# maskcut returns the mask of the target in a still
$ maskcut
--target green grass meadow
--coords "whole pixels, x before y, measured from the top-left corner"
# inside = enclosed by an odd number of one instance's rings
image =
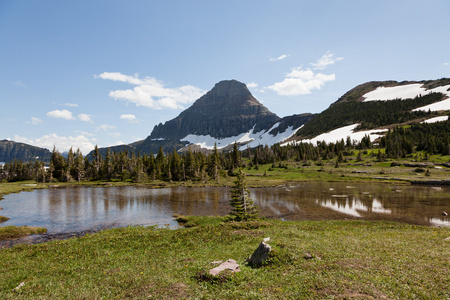
[[[353,221],[318,221],[286,222],[275,220],[265,220],[249,222],[222,222],[223,218],[211,217],[186,217],[191,227],[174,230],[152,227],[133,227],[112,229],[80,238],[35,245],[20,244],[10,249],[0,249],[0,299],[258,299],[448,299],[450,295],[450,229],[425,227],[385,222]],[[272,247],[271,258],[261,267],[249,267],[244,263],[265,237],[271,237],[269,243]],[[212,261],[234,259],[240,264],[242,271],[234,274],[227,273],[217,278],[207,275],[207,270],[215,266]],[[312,259],[305,259],[305,253],[312,254]]]
[[[0,249],[0,299],[446,299],[450,299],[450,228],[425,227],[390,222],[356,221],[298,221],[288,222],[267,219],[249,222],[227,222],[226,218],[210,217],[180,216],[185,227],[176,230],[153,227],[131,227],[110,229],[82,237],[33,245],[20,244],[8,249]],[[444,180],[450,178],[450,168],[438,165],[418,169],[394,164],[394,160],[378,162],[370,151],[363,155],[363,161],[356,161],[356,153],[337,165],[334,160],[315,162],[286,162],[280,167],[269,164],[246,169],[248,185],[252,187],[274,186],[294,181],[390,182],[409,184],[411,180]],[[222,172],[219,181],[155,182],[136,184],[129,182],[92,182],[45,184],[33,182],[0,183],[0,196],[11,193],[56,186],[87,185],[91,186],[142,185],[151,188],[178,186],[232,186],[235,178]],[[272,255],[264,265],[257,267],[248,266],[245,262],[265,237],[271,237]],[[241,272],[213,277],[206,272],[215,266],[212,261],[235,259],[241,265]],[[44,230],[26,227],[2,226],[0,232],[0,240],[40,232]],[[429,157],[429,161],[446,164],[450,157]]]

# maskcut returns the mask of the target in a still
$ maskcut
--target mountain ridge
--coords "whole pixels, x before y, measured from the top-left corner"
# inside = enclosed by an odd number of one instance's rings
[[[190,146],[194,149],[209,151],[216,145],[219,150],[228,151],[235,142],[243,149],[260,145],[271,145],[284,142],[305,142],[318,141],[326,135],[334,137],[334,133],[340,130],[353,138],[357,133],[360,138],[365,131],[374,138],[379,137],[375,132],[380,133],[396,126],[447,119],[450,111],[450,77],[434,80],[410,81],[372,81],[361,84],[349,90],[322,112],[317,114],[302,113],[281,118],[274,114],[257,100],[243,83],[235,80],[221,81],[175,118],[156,125],[147,138],[127,145],[98,148],[103,157],[109,149],[118,152],[126,150],[138,153],[156,154],[161,146],[166,153],[175,150],[182,151]],[[48,162],[52,153],[46,149],[4,140],[0,144],[0,161],[7,162],[14,160],[33,161],[37,158]],[[87,156],[92,159],[92,151]]]
[[[51,152],[47,149],[42,148],[30,145],[23,143],[11,141],[6,139],[4,140],[0,140],[0,162],[10,162],[15,160],[19,160],[23,162],[30,162],[38,160],[48,163],[51,157]]]

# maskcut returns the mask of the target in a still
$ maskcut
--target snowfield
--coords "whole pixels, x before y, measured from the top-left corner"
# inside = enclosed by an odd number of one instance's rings
[[[288,127],[285,131],[280,133],[274,136],[268,132],[278,127],[281,123],[276,123],[273,127],[266,131],[254,132],[254,127],[248,132],[236,136],[224,138],[221,139],[212,137],[209,135],[196,135],[190,134],[185,137],[180,141],[185,141],[199,146],[210,150],[214,149],[214,145],[217,144],[217,148],[220,149],[232,144],[236,143],[245,145],[240,147],[240,150],[244,150],[248,147],[252,148],[261,145],[266,146],[264,145],[271,146],[277,143],[279,143],[291,137],[301,127],[297,128],[293,128],[293,126]]]
[[[406,99],[414,98],[420,94],[424,95],[427,94],[426,89],[422,88],[422,84],[409,84],[411,85],[406,85],[391,87],[380,87],[370,92],[363,95],[365,99],[364,102],[371,101],[383,100]]]
[[[371,101],[383,101],[399,99],[408,99],[413,98],[420,95],[425,95],[432,92],[439,92],[444,94],[448,97],[450,97],[450,85],[442,86],[432,89],[428,90],[424,88],[422,84],[413,84],[391,87],[379,87],[376,89],[363,95],[364,102]],[[450,107],[447,108],[450,109]]]
[[[433,89],[427,90],[424,88],[422,84],[408,84],[410,85],[405,85],[393,87],[379,87],[373,91],[367,93],[363,95],[364,99],[365,97],[364,102],[371,101],[385,101],[399,99],[408,99],[413,98],[420,95],[425,95],[432,92],[437,92],[442,93],[449,98],[435,103],[414,109],[413,111],[433,111],[450,110],[450,85],[442,86]]]
[[[361,124],[353,124],[333,130],[327,133],[321,134],[317,136],[312,139],[305,139],[300,141],[296,141],[295,144],[304,143],[309,143],[316,144],[323,141],[329,143],[333,142],[334,143],[343,139],[346,141],[348,135],[352,141],[355,140],[360,142],[365,135],[369,135],[371,141],[373,141],[382,135],[377,133],[388,131],[385,129],[377,129],[361,131],[354,132],[355,128]],[[281,145],[287,145],[287,143]]]
[[[434,123],[448,120],[449,116],[438,116],[440,117],[435,117],[424,121],[420,123]]]
[[[252,148],[261,145],[265,146],[266,145],[271,146],[277,143],[280,143],[294,135],[303,125],[298,128],[293,128],[293,126],[289,126],[285,131],[274,136],[271,134],[269,132],[279,126],[279,122],[273,126],[273,127],[262,134],[258,136],[255,137],[254,140],[249,143],[248,144],[241,147],[240,150],[244,150],[248,147]]]

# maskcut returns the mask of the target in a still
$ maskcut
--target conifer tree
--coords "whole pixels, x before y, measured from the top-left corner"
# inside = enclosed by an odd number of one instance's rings
[[[232,169],[238,167],[240,167],[241,161],[241,155],[236,142],[235,142],[233,147],[232,158]]]
[[[75,158],[74,165],[75,163],[76,178],[79,183],[82,179],[83,179],[85,171],[84,172],[85,166],[83,156],[79,148],[78,148],[75,154]]]
[[[234,188],[231,192],[231,197],[230,204],[233,209],[230,215],[234,216],[236,221],[245,221],[259,218],[258,217],[258,209],[254,206],[253,201],[250,197],[250,192],[247,187],[245,179],[245,172],[240,168],[238,171],[237,177]]]

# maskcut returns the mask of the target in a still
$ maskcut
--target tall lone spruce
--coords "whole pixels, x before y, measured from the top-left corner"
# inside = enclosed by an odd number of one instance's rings
[[[245,221],[259,218],[258,217],[258,209],[254,205],[253,201],[250,197],[250,192],[247,187],[245,179],[245,173],[241,168],[238,171],[237,177],[234,188],[231,192],[231,197],[230,204],[233,208],[231,215],[234,216],[236,221]]]

